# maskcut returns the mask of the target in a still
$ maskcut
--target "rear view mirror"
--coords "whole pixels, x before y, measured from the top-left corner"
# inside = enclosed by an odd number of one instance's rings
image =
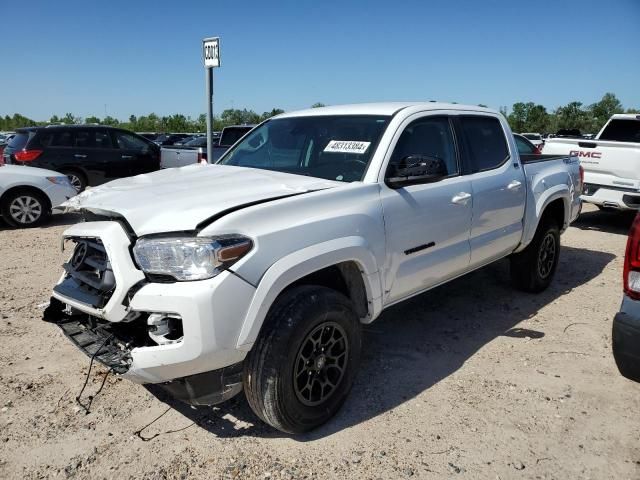
[[[385,182],[389,187],[395,189],[410,185],[416,184],[431,183],[440,180],[448,175],[446,166],[443,160],[439,158],[423,155],[411,155],[404,158],[396,165],[390,165]]]

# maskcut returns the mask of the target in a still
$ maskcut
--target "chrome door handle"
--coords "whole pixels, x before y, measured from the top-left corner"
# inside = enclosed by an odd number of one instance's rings
[[[87,156],[88,155],[80,154],[74,154],[74,157],[77,158],[86,158]]]
[[[514,180],[507,185],[507,189],[512,190],[516,190],[520,188],[522,184],[520,181]]]
[[[468,202],[471,197],[471,194],[464,192],[460,192],[451,199],[451,202],[455,204],[464,205]]]
[[[134,158],[130,155],[122,155],[121,158],[124,159],[129,159]]]

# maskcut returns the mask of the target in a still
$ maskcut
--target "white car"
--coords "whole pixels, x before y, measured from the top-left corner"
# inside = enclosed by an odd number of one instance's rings
[[[544,148],[544,154],[576,155],[584,169],[585,183],[582,199],[601,208],[624,210],[640,210],[640,114],[615,114],[605,125],[593,140],[584,139],[558,138],[548,139]]]
[[[500,113],[481,107],[434,103],[386,103],[327,107],[283,114],[264,122],[242,138],[215,164],[170,169],[111,182],[78,195],[64,205],[86,215],[88,221],[68,228],[63,237],[73,252],[56,287],[44,319],[57,324],[82,351],[135,382],[160,384],[173,395],[192,404],[217,404],[245,390],[251,408],[267,423],[285,432],[303,432],[328,420],[345,400],[356,374],[361,351],[361,326],[375,320],[385,308],[510,255],[513,284],[524,291],[539,292],[551,283],[560,254],[560,235],[580,211],[581,176],[577,158],[539,155],[520,156],[508,124]]]
[[[540,147],[545,143],[543,138],[541,134],[539,133],[521,133],[520,135],[524,136],[526,138],[537,147]]]
[[[8,165],[0,165],[0,214],[8,224],[14,227],[33,227],[42,224],[50,215],[53,208],[58,206],[72,197],[77,193],[66,176],[54,171],[24,166]]]

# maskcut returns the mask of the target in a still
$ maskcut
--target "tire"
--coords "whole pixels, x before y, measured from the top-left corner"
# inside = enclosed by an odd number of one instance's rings
[[[30,228],[40,226],[51,214],[51,209],[48,198],[42,193],[32,190],[17,190],[10,193],[3,198],[0,207],[0,211],[6,223],[15,228]]]
[[[69,180],[79,194],[84,191],[87,186],[87,179],[85,175],[81,172],[73,170],[62,170],[61,172],[69,178]]]
[[[350,301],[343,295],[326,287],[302,285],[284,292],[275,302],[268,314],[261,333],[245,361],[244,374],[244,389],[249,405],[261,420],[282,432],[296,434],[311,430],[326,422],[337,412],[345,400],[352,386],[360,360],[361,346],[361,325]],[[319,348],[324,342],[325,350]]]
[[[543,219],[531,242],[522,252],[515,254],[511,257],[511,278],[515,288],[532,293],[538,293],[546,289],[552,281],[556,271],[560,253],[560,234],[558,225],[550,219]]]

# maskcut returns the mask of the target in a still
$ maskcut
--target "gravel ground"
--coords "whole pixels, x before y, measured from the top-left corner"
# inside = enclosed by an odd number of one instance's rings
[[[562,256],[554,285],[541,295],[528,295],[513,291],[508,282],[508,263],[500,262],[390,309],[365,331],[364,361],[349,400],[335,418],[317,431],[298,437],[284,436],[258,422],[242,396],[217,408],[190,408],[168,398],[155,388],[147,388],[110,376],[87,415],[73,400],[82,386],[89,362],[54,326],[41,321],[42,309],[61,270],[60,233],[76,219],[72,216],[55,216],[51,226],[21,232],[0,227],[0,419],[0,478],[382,478],[545,478],[640,479],[640,386],[619,376],[611,355],[611,322],[621,300],[621,275],[629,216],[598,212],[587,206],[585,215],[563,235]],[[89,378],[88,395],[99,389],[106,369],[98,366]]]

